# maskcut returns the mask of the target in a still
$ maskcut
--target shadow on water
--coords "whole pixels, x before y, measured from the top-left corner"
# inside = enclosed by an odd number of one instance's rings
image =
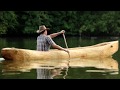
[[[10,75],[21,74],[23,72],[31,72],[32,69],[36,70],[36,79],[73,79],[73,76],[76,79],[80,79],[80,78],[84,79],[89,78],[87,79],[96,78],[94,79],[101,78],[107,78],[106,75],[115,75],[119,74],[118,62],[112,58],[96,59],[81,59],[77,58],[75,59],[71,59],[68,65],[68,60],[32,60],[10,61],[6,60],[2,61],[2,75]],[[95,75],[96,73],[96,77]]]

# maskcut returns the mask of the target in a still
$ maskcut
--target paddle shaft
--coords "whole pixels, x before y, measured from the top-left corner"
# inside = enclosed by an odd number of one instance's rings
[[[64,33],[63,36],[65,43],[67,50],[68,48],[68,46],[66,40]],[[69,58],[70,60],[70,54],[68,52]]]
[[[67,50],[68,48],[68,46],[66,40],[64,33],[63,36],[65,43]]]
[[[63,32],[63,36],[65,43],[65,44],[68,51],[68,46],[66,40],[64,33]],[[64,77],[63,75],[64,80],[65,78],[68,74],[67,75],[68,69],[67,67]],[[70,59],[70,53],[68,53],[69,57],[68,63],[68,67],[69,67]]]

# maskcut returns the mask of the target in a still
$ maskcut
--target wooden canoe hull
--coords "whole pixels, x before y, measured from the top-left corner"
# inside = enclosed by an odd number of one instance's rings
[[[26,49],[12,48],[3,48],[1,51],[1,55],[4,59],[9,60],[48,60],[55,59],[59,60],[64,59],[69,59],[69,57],[68,53],[65,52],[65,51],[54,49],[49,50],[51,51],[42,51],[30,50]],[[106,42],[90,46],[82,47],[70,48],[68,49],[70,53],[70,59],[75,58],[85,58],[83,59],[92,58],[103,58],[110,57],[115,53],[118,51],[118,41],[112,41],[110,42]]]

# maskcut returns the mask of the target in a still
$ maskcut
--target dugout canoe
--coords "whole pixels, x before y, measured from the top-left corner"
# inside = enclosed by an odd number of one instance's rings
[[[53,59],[58,60],[65,59],[79,58],[83,59],[81,58],[85,59],[90,58],[105,58],[110,57],[115,53],[118,51],[119,41],[111,41],[109,42],[105,42],[90,46],[83,47],[79,47],[71,48],[68,49],[70,53],[70,58],[69,57],[68,53],[64,51],[55,49],[52,49],[48,51],[39,51],[26,49],[14,48],[2,48],[1,53],[1,55],[4,59],[9,60],[49,60]]]

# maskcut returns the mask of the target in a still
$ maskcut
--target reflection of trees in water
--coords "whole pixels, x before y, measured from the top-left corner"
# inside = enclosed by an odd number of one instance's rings
[[[20,38],[16,37],[14,38],[6,38],[6,47],[19,47],[17,48],[22,47],[24,47],[24,43],[23,40],[25,38],[19,37]]]
[[[29,38],[25,37],[11,37],[9,38],[3,38],[1,39],[0,37],[0,46],[1,44],[0,49],[2,49],[4,47],[10,47],[23,48],[35,49],[36,47],[36,37],[27,37]]]

